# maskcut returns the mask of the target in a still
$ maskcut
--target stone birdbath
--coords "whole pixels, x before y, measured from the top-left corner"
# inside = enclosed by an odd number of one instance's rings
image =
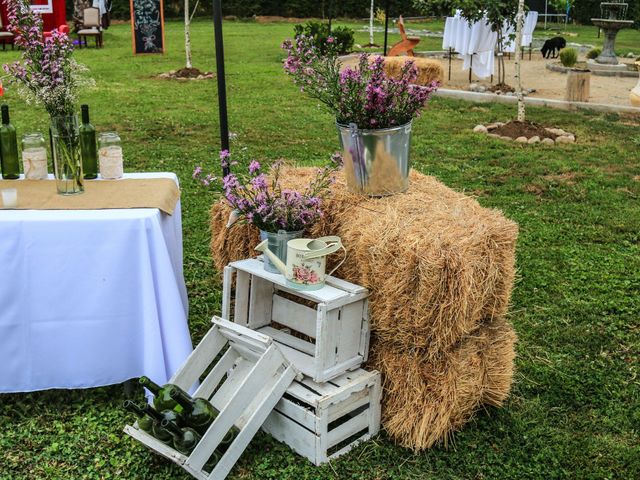
[[[618,0],[608,2],[602,2],[601,5],[602,18],[591,18],[593,24],[603,29],[605,38],[603,48],[601,54],[593,61],[588,62],[590,67],[594,69],[598,69],[597,65],[608,66],[616,66],[620,64],[615,53],[615,40],[620,29],[632,27],[634,23],[632,20],[625,20],[628,4]],[[625,69],[627,65],[619,65]]]

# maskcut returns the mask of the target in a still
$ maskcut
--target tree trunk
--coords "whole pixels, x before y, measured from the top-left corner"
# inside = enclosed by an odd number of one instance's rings
[[[186,67],[187,68],[192,68],[191,42],[190,37],[190,24],[191,20],[190,15],[189,0],[184,0],[184,13],[185,17],[184,21],[185,41]]]
[[[369,32],[369,44],[372,45],[374,44],[374,1],[376,0],[371,0],[370,11]]]
[[[519,0],[518,10],[516,17],[516,27],[515,50],[515,69],[516,87],[517,105],[518,111],[517,116],[517,120],[521,122],[525,122],[525,107],[521,76],[522,44],[522,38],[524,22],[524,0]]]
[[[587,102],[589,101],[590,91],[590,71],[582,71],[570,70],[567,75],[567,86],[565,98],[566,101]]]

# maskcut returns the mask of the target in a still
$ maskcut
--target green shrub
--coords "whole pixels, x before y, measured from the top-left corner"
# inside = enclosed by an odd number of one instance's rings
[[[562,65],[568,68],[574,67],[577,62],[578,58],[578,52],[573,48],[565,48],[560,51],[559,55]]]
[[[601,53],[602,50],[599,48],[593,48],[587,53],[586,57],[589,59],[594,59],[598,57]]]
[[[296,37],[303,35],[314,38],[314,43],[324,55],[327,47],[327,39],[330,33],[334,40],[333,45],[339,54],[344,54],[348,53],[352,50],[354,43],[354,31],[346,27],[334,27],[329,33],[329,27],[328,23],[311,20],[303,25],[294,25],[294,34]]]

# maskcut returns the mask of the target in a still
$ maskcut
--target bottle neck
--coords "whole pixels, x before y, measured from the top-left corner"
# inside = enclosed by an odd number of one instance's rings
[[[143,376],[139,378],[139,384],[140,384],[152,392],[154,395],[158,395],[161,389],[161,387],[157,384],[145,376]]]
[[[167,419],[164,419],[160,424],[162,428],[164,428],[170,432],[174,437],[178,438],[182,438],[183,434],[182,430],[177,426],[174,422]]]
[[[140,418],[144,417],[144,411],[137,405],[132,401],[128,400],[124,402],[123,407],[134,413],[138,418]]]
[[[155,420],[159,422],[161,422],[164,418],[159,412],[149,405],[145,404],[143,407],[139,407],[143,413],[149,416]]]
[[[84,124],[88,124],[90,123],[89,116],[89,110],[88,105],[82,105],[81,109],[82,115],[82,123]]]
[[[185,393],[180,391],[176,389],[173,389],[170,394],[171,398],[176,401],[179,405],[183,407],[184,411],[187,413],[191,413],[194,408],[192,399],[188,397]]]

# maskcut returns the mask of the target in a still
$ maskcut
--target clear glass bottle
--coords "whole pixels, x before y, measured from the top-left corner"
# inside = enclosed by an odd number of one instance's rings
[[[83,167],[84,179],[96,179],[98,175],[98,158],[96,136],[96,131],[94,127],[90,122],[89,117],[89,106],[85,104],[81,105],[82,119],[82,123],[79,129],[80,133],[80,140],[81,154]]]
[[[17,140],[15,127],[10,123],[9,114],[9,109],[8,105],[4,104],[0,107],[2,123],[0,126],[0,150],[2,177],[4,179],[18,179],[20,175],[20,168],[19,164]]]
[[[108,132],[99,134],[99,158],[100,174],[103,179],[120,179],[123,175],[123,157],[120,137],[114,132]]]
[[[43,134],[39,132],[24,134],[22,140],[22,159],[25,178],[31,180],[40,180],[47,179],[48,175],[48,163],[46,143]]]

